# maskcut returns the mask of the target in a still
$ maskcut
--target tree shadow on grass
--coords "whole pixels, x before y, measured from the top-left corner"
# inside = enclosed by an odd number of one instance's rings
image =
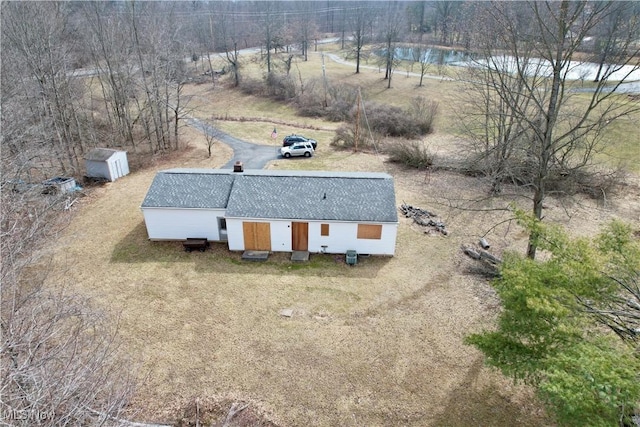
[[[142,221],[121,240],[115,244],[111,257],[111,263],[150,263],[181,264],[186,263],[193,264],[198,272],[217,272],[247,274],[266,274],[279,275],[294,274],[298,276],[306,276],[372,278],[376,276],[381,268],[391,261],[391,257],[381,256],[359,257],[357,265],[351,266],[346,264],[344,255],[336,254],[311,254],[308,262],[297,262],[291,261],[291,253],[275,252],[270,254],[267,261],[255,262],[242,260],[242,252],[229,251],[226,242],[211,242],[210,247],[204,252],[195,251],[191,252],[185,252],[181,241],[149,241],[145,225]]]
[[[479,427],[483,426],[492,427],[509,427],[513,426],[528,427],[536,427],[554,424],[530,395],[528,399],[519,396],[513,399],[508,395],[508,391],[499,389],[496,384],[480,384],[479,376],[483,366],[482,357],[478,357],[476,361],[471,365],[463,381],[450,393],[445,408],[436,419],[432,426],[443,427]]]

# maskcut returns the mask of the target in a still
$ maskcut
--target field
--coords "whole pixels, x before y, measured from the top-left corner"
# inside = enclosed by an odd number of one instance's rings
[[[295,116],[289,107],[205,84],[189,86],[191,114],[205,120],[213,115],[236,120],[218,120],[215,125],[247,141],[277,145],[269,136],[276,122],[280,137],[291,132],[309,134],[321,142],[316,157],[299,161],[274,160],[268,167],[387,172],[395,178],[397,204],[404,202],[435,211],[447,225],[450,235],[426,234],[409,220],[401,217],[395,256],[362,258],[356,267],[347,267],[340,256],[312,255],[309,263],[293,264],[286,254],[273,254],[266,263],[246,263],[219,243],[204,253],[185,253],[177,242],[149,242],[139,207],[156,172],[173,167],[220,167],[232,157],[231,149],[217,142],[212,159],[206,157],[206,140],[194,130],[184,127],[182,137],[189,142],[186,152],[158,158],[150,167],[88,192],[72,209],[73,221],[54,247],[57,271],[64,273],[66,286],[93,296],[96,305],[110,312],[117,319],[125,350],[133,357],[141,382],[131,406],[133,419],[151,422],[176,422],[181,415],[189,417],[197,399],[205,409],[203,417],[223,416],[229,402],[248,402],[247,412],[263,419],[263,425],[292,426],[538,426],[551,424],[529,388],[513,383],[483,365],[481,353],[463,344],[464,335],[490,327],[500,306],[486,281],[467,273],[468,262],[460,253],[460,244],[476,242],[486,232],[495,252],[524,249],[527,236],[511,221],[491,228],[511,215],[504,209],[512,199],[498,199],[470,202],[488,189],[481,180],[445,172],[420,173],[389,164],[381,154],[336,151],[328,145],[337,124]],[[423,141],[441,156],[456,152],[455,109],[452,105],[456,83],[427,79],[423,88],[416,89],[417,78],[406,78],[399,72],[390,91],[372,69],[356,77],[348,67],[327,62],[327,72],[333,77],[359,83],[372,98],[385,97],[395,103],[417,92],[438,100],[442,106],[435,132]],[[625,190],[602,201],[580,198],[547,201],[546,220],[560,222],[575,234],[594,234],[602,224],[614,217],[637,223],[640,219],[640,191],[637,177],[631,176]],[[300,64],[301,70],[317,72],[320,59],[315,54],[310,64]],[[293,309],[293,317],[280,316],[281,309]],[[526,198],[515,199],[528,208]]]

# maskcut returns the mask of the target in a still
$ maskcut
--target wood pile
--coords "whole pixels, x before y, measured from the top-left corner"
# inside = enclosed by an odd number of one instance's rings
[[[466,246],[462,246],[462,249],[465,254],[471,258],[477,260],[482,260],[490,263],[497,266],[497,265],[501,264],[502,260],[490,253],[482,249],[478,249],[471,247]]]
[[[499,274],[499,267],[502,262],[500,258],[487,251],[490,247],[489,243],[483,238],[481,238],[477,245],[462,245],[461,249],[463,253],[472,259],[478,262],[476,272],[489,277],[497,277]]]
[[[448,232],[444,223],[436,219],[437,215],[434,213],[424,209],[407,204],[403,202],[399,209],[406,218],[412,218],[415,223],[428,229],[423,231],[426,235],[432,231],[438,232],[446,236]]]

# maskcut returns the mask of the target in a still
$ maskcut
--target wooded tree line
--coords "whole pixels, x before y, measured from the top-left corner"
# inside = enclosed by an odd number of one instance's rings
[[[212,52],[223,53],[235,87],[242,81],[240,48],[260,47],[268,74],[290,69],[294,52],[305,60],[319,38],[331,33],[340,39],[343,47],[352,51],[358,74],[362,57],[377,49],[387,84],[391,88],[393,72],[399,62],[398,47],[411,44],[415,62],[420,64],[421,81],[427,71],[423,61],[426,50],[434,45],[457,46],[476,52],[503,51],[509,47],[491,27],[494,15],[484,2],[431,1],[399,2],[362,2],[196,1],[186,2],[2,2],[2,118],[3,158],[11,158],[12,174],[28,180],[31,173],[81,175],[83,153],[95,146],[123,147],[133,153],[154,153],[181,148],[178,130],[189,107],[181,92],[188,80],[186,61],[211,57]],[[629,2],[616,2],[625,6],[610,7],[608,2],[594,2],[570,17],[565,33],[574,35],[571,51],[585,50],[602,64],[616,60],[629,51],[620,43],[638,30],[634,25],[638,7]],[[525,5],[518,3],[512,7],[515,18],[529,16]],[[216,73],[210,60],[201,62],[213,80]],[[523,26],[515,36],[522,43],[529,39]],[[575,31],[575,25],[581,25],[584,31]],[[600,73],[607,80],[604,68]]]
[[[122,147],[132,152],[156,153],[181,148],[177,130],[187,107],[181,93],[186,80],[185,59],[208,56],[215,51],[225,53],[237,87],[240,82],[238,49],[263,46],[266,55],[267,71],[271,72],[271,54],[294,43],[301,47],[303,56],[321,31],[335,31],[347,22],[344,14],[348,7],[340,2],[195,2],[2,2],[2,123],[4,174],[30,181],[59,174],[80,176],[82,168],[81,159],[88,149],[97,146]]]

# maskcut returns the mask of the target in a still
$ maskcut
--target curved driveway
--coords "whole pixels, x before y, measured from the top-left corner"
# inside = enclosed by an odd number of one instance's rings
[[[228,163],[221,167],[221,169],[232,169],[236,161],[242,162],[245,169],[262,169],[269,161],[280,158],[279,147],[268,146],[246,142],[225,133],[195,118],[187,118],[188,124],[204,133],[217,139],[229,145],[234,150],[234,156]]]

